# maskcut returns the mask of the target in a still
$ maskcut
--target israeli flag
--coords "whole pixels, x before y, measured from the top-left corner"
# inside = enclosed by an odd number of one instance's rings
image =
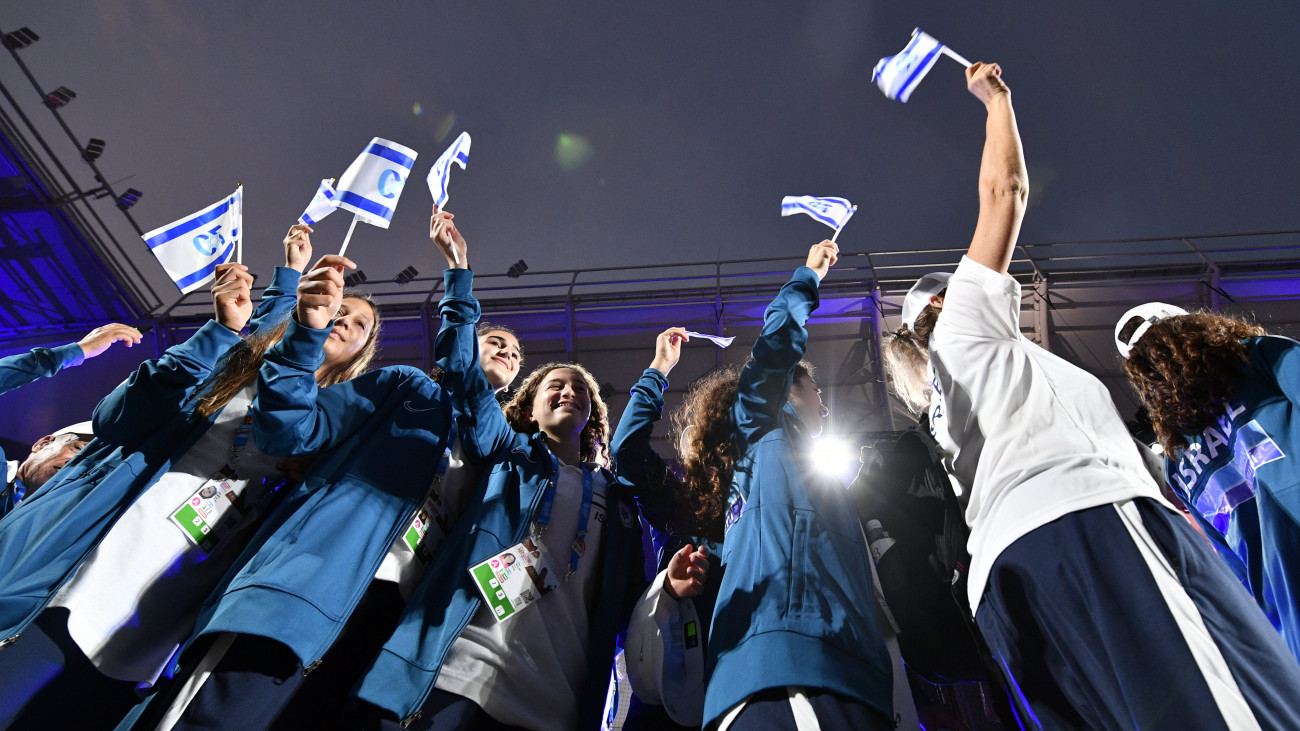
[[[336,210],[338,206],[336,193],[333,187],[334,179],[328,178],[321,181],[319,188],[303,214],[299,218],[300,223],[312,225],[318,222]]]
[[[418,152],[399,144],[375,137],[368,146],[348,168],[338,181],[336,199],[338,207],[352,211],[358,219],[384,229],[388,227],[404,185],[411,171]]]
[[[448,200],[448,193],[447,189],[451,165],[455,162],[462,170],[466,169],[467,160],[471,145],[471,139],[468,132],[462,132],[454,142],[437,160],[432,167],[427,177],[427,182],[435,204],[440,210],[444,208]]]
[[[239,247],[242,234],[242,185],[233,194],[202,210],[177,221],[144,234],[142,238],[181,291],[186,294],[203,286],[211,280],[218,265],[231,261]]]
[[[888,98],[906,103],[911,93],[929,71],[939,57],[944,48],[941,43],[918,28],[914,30],[911,40],[900,54],[881,59],[874,68],[872,79]]]
[[[802,213],[807,215],[838,231],[842,229],[858,208],[846,199],[834,197],[788,196],[783,198],[781,206],[781,216],[787,216]]]

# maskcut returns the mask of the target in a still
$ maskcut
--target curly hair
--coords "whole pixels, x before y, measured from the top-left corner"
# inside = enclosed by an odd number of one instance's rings
[[[551,371],[566,368],[578,373],[586,385],[591,406],[590,415],[580,434],[580,458],[585,462],[592,462],[605,466],[609,465],[608,439],[609,429],[607,408],[600,394],[600,387],[594,376],[582,366],[575,363],[551,362],[540,366],[528,375],[508,402],[504,404],[503,411],[511,428],[518,432],[529,434],[539,431],[537,421],[530,421],[533,401],[544,379]]]
[[[209,381],[195,411],[197,417],[206,419],[221,409],[240,391],[255,382],[267,350],[282,339],[292,313],[287,314],[275,324],[262,327],[233,347]],[[321,388],[351,380],[365,372],[378,352],[378,337],[381,321],[379,308],[367,293],[345,289],[344,299],[360,299],[370,305],[374,319],[372,327],[362,348],[343,363],[329,368],[317,378],[318,384]]]
[[[929,358],[929,341],[941,311],[930,305],[926,305],[916,318],[915,329],[911,329],[905,324],[891,334],[891,339],[885,347],[883,354],[887,373],[893,393],[908,409],[913,415],[919,415],[928,408],[931,398],[931,386],[927,377],[927,366]]]
[[[741,455],[735,440],[735,426],[732,414],[741,370],[736,366],[727,366],[704,375],[688,388],[684,399],[672,413],[670,435],[678,450],[684,476],[679,485],[683,493],[674,497],[680,504],[688,506],[694,523],[689,533],[720,541],[735,465]]]
[[[1188,445],[1185,434],[1198,432],[1214,423],[1222,413],[1224,404],[1245,378],[1240,367],[1248,360],[1243,339],[1267,334],[1263,327],[1232,317],[1208,313],[1193,313],[1163,319],[1153,323],[1132,349],[1129,358],[1122,363],[1130,381],[1150,415],[1158,438],[1166,453],[1172,456],[1180,454]]]

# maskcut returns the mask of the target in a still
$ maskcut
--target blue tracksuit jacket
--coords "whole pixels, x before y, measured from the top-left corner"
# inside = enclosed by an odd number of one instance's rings
[[[93,419],[96,438],[39,490],[26,498],[0,525],[0,639],[0,647],[15,640],[29,622],[37,616],[128,507],[169,469],[209,427],[216,417],[200,421],[193,414],[204,383],[222,356],[241,339],[238,334],[210,320],[185,342],[169,348],[160,359],[147,362],[96,406]],[[293,305],[298,271],[279,267],[250,324],[254,329],[284,316]]]
[[[556,479],[549,450],[540,435],[519,433],[511,429],[478,362],[478,341],[475,326],[481,311],[472,294],[472,273],[467,270],[448,270],[445,274],[446,295],[441,304],[442,326],[435,345],[439,363],[444,369],[443,385],[451,394],[467,459],[483,476],[476,499],[470,503],[439,550],[426,577],[413,594],[398,627],[362,682],[359,697],[406,719],[418,712],[433,688],[446,653],[479,608],[481,600],[468,569],[524,539],[549,481]],[[640,518],[625,486],[611,481],[608,494],[610,520],[605,525],[602,551],[587,554],[603,556],[598,596],[593,611],[586,680],[578,705],[580,729],[598,729],[616,640],[646,582]]]
[[[740,512],[725,536],[721,561],[724,568],[706,654],[711,671],[704,716],[707,725],[753,693],[772,687],[799,686],[828,690],[871,706],[892,719],[892,679],[887,651],[876,626],[869,554],[848,495],[838,483],[817,476],[809,463],[810,438],[788,399],[794,369],[807,348],[806,320],[818,304],[819,279],[813,270],[800,266],[766,310],[763,329],[742,372],[733,413],[742,457],[736,467],[732,491],[733,513]]]

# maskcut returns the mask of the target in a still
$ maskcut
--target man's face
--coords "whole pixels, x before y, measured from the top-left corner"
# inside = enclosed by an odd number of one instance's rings
[[[19,467],[17,475],[30,492],[38,489],[46,483],[84,448],[87,442],[79,437],[68,438],[64,437],[46,436],[33,445],[31,454]]]

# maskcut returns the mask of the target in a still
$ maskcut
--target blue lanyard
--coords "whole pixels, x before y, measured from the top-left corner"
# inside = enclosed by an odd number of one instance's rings
[[[571,555],[568,576],[574,573],[586,548],[585,541],[594,493],[592,471],[584,463],[582,467],[583,477],[583,497],[579,514],[579,520],[571,548]],[[554,503],[559,479],[559,460],[555,455],[551,455],[553,470],[551,482],[544,494],[536,521],[543,533],[549,524]]]

